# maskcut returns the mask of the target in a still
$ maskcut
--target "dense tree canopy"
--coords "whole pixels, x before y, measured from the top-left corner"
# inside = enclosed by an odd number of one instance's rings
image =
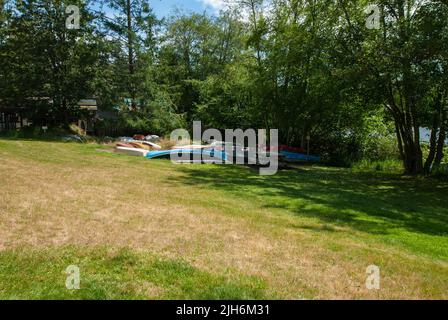
[[[380,158],[387,156],[392,152],[378,152],[386,137],[396,144],[396,153],[402,158],[407,173],[424,173],[441,164],[447,128],[448,88],[447,68],[448,40],[448,4],[434,0],[269,0],[247,0],[229,1],[229,7],[215,16],[177,12],[165,19],[158,21],[151,9],[151,0],[104,0],[99,8],[84,0],[8,0],[0,2],[0,100],[4,103],[25,106],[34,114],[45,114],[56,123],[65,123],[68,114],[77,112],[74,102],[85,97],[96,97],[104,109],[118,108],[126,127],[163,134],[200,119],[205,127],[226,128],[279,128],[282,143],[305,147],[307,140],[311,139],[311,150],[339,163],[356,160],[368,155]],[[81,13],[80,28],[71,30],[65,26],[67,16],[65,9],[69,4],[79,6]],[[421,127],[430,128],[431,134],[428,151],[422,150],[420,132]],[[36,97],[50,97],[53,102],[51,107],[41,104]]]

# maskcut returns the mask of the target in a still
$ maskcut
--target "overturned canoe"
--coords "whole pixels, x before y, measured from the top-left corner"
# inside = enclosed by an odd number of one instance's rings
[[[162,148],[161,146],[157,144],[152,142],[146,141],[135,140],[131,138],[122,138],[121,142],[120,142],[121,144],[134,145],[134,144],[141,145],[145,145],[153,148],[157,150],[161,150]]]
[[[284,157],[284,160],[288,161],[292,161],[292,162],[296,161],[315,162],[320,162],[321,160],[321,158],[317,156],[315,156],[303,154],[291,152],[282,151],[281,150],[280,155]]]
[[[227,156],[225,152],[221,151],[210,150],[198,149],[173,149],[169,150],[151,151],[147,153],[146,158],[150,159],[163,158],[170,158],[177,161],[182,162],[199,162],[199,160],[205,162],[211,162],[215,161],[218,162],[227,161]]]
[[[148,141],[143,141],[142,143],[151,147],[157,150],[161,150],[162,148],[161,146],[155,143]]]
[[[116,149],[118,153],[133,156],[138,156],[145,157],[149,151],[144,149],[132,148],[121,147],[117,147]]]
[[[136,142],[129,142],[130,145],[135,148],[140,149],[149,150],[147,151],[151,150],[151,147],[142,143]]]
[[[132,148],[134,148],[134,146],[128,143],[119,142],[118,144],[117,142],[117,147]]]

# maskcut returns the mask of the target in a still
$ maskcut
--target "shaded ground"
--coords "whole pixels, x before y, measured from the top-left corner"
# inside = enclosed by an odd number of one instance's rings
[[[430,235],[448,236],[448,184],[432,179],[409,178],[391,174],[355,173],[342,169],[318,168],[308,168],[284,171],[272,177],[261,177],[253,170],[242,170],[236,167],[216,167],[206,170],[198,168],[183,170],[187,174],[176,181],[196,186],[209,186],[221,190],[243,192],[245,197],[262,198],[265,208],[276,208],[288,210],[299,216],[313,217],[329,223],[348,226],[364,232],[376,234],[389,234],[398,229]]]

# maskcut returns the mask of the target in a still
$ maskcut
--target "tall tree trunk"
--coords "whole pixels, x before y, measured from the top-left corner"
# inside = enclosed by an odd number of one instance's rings
[[[436,157],[436,153],[438,153],[438,145],[437,134],[439,131],[439,138],[442,137],[444,141],[444,127],[443,123],[445,121],[443,113],[444,112],[443,107],[443,100],[444,98],[442,93],[439,93],[437,97],[434,105],[433,120],[432,129],[431,127],[430,146],[429,153],[425,163],[424,169],[426,174],[429,174],[433,165],[433,163]],[[442,143],[442,152],[443,150],[443,141]]]
[[[429,174],[435,158],[437,146],[437,133],[439,129],[440,125],[440,107],[438,107],[434,110],[432,127],[431,130],[430,142],[429,153],[424,166],[424,170],[426,174]]]
[[[129,87],[131,98],[131,106],[134,111],[136,108],[135,95],[135,91],[133,81],[134,81],[133,77],[135,72],[134,67],[134,55],[133,40],[132,19],[131,4],[131,0],[127,0],[126,5],[127,27],[127,34],[128,58],[129,80]]]
[[[394,119],[399,150],[403,163],[405,169],[405,173],[410,174],[419,174],[423,173],[423,163],[422,154],[420,146],[420,141],[419,126],[413,123],[414,122],[409,108],[406,108],[407,112],[398,107],[398,105],[395,100],[392,90],[390,88],[390,93],[388,98],[389,102],[388,108]]]
[[[401,132],[399,126],[398,120],[395,120],[395,125],[397,140],[398,147],[400,155],[401,160],[404,161],[405,157],[405,155],[404,150],[402,137]]]
[[[399,144],[399,148],[404,166],[406,174],[419,174],[423,173],[423,163],[422,154],[420,146],[420,135],[415,131],[419,129],[411,126],[403,120],[402,114],[394,114],[394,116],[397,134],[397,139]]]
[[[442,160],[444,156],[443,150],[445,145],[445,141],[447,137],[447,132],[448,110],[447,112],[446,107],[442,108],[441,121],[440,130],[438,139],[437,148],[436,154],[434,162],[434,167],[439,167],[441,164]]]
[[[420,144],[420,124],[417,118],[416,111],[416,106],[414,96],[414,85],[412,79],[412,69],[410,57],[403,57],[401,66],[403,74],[401,85],[396,85],[396,90],[400,95],[400,103],[396,105],[392,85],[390,87],[389,100],[394,100],[393,109],[395,121],[399,121],[398,125],[403,143],[404,163],[405,169],[407,174],[422,174],[424,170],[422,150]],[[410,29],[404,1],[397,1],[397,11],[399,18],[398,25],[400,38],[404,44],[409,40]]]

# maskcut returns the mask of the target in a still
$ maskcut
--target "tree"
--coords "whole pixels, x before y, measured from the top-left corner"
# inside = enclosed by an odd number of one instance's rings
[[[11,104],[29,108],[31,114],[38,120],[45,117],[48,122],[62,123],[68,124],[70,116],[78,112],[77,103],[80,99],[94,94],[93,82],[98,53],[95,43],[96,39],[95,27],[92,23],[93,18],[87,9],[89,2],[81,1],[22,0],[9,2],[12,9],[8,18],[8,27],[5,43],[2,47],[2,55],[8,56],[1,73],[8,81],[1,91],[2,99],[9,100]],[[80,10],[82,21],[79,29],[67,29],[66,24],[67,15],[65,11],[68,5],[76,5]]]
[[[113,11],[113,16],[102,14],[104,24],[105,32],[111,37],[116,49],[114,57],[115,71],[115,80],[122,95],[122,99],[129,98],[131,110],[135,110],[139,107],[143,107],[145,98],[142,89],[141,84],[144,80],[148,66],[154,57],[155,43],[155,33],[158,22],[147,0],[106,0],[102,2]]]
[[[379,30],[370,30],[365,27],[365,16],[362,15],[363,3],[349,3],[343,0],[339,0],[339,5],[345,19],[339,50],[353,63],[352,70],[363,83],[363,87],[374,102],[383,105],[394,119],[399,150],[407,173],[418,174],[429,171],[435,159],[436,148],[438,153],[437,160],[441,158],[441,151],[436,147],[439,141],[442,145],[446,132],[446,59],[448,30],[446,25],[448,10],[447,6],[440,1],[388,0],[378,1],[381,14],[381,21]],[[432,128],[431,150],[425,164],[421,147],[420,129],[424,125]]]

